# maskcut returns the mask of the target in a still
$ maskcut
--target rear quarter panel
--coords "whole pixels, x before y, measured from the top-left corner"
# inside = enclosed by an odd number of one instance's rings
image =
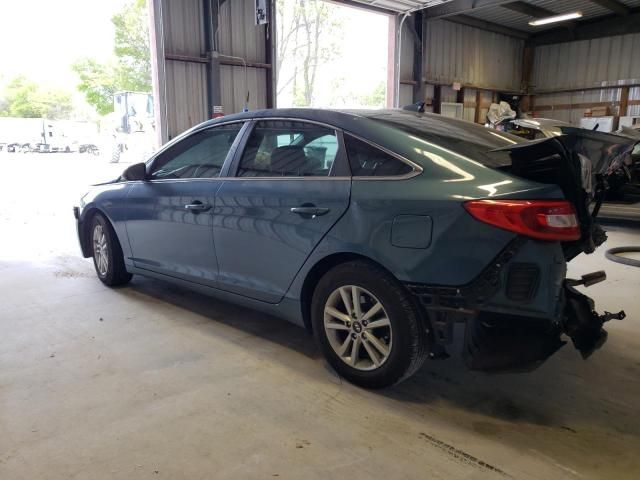
[[[400,280],[448,285],[457,285],[465,283],[475,277],[500,250],[513,238],[514,234],[484,225],[474,220],[463,208],[460,200],[442,195],[436,187],[415,177],[414,179],[396,181],[354,180],[352,184],[351,204],[348,210],[320,244],[307,264],[334,253],[349,252],[365,256],[379,263]],[[403,215],[429,216],[431,220],[431,237],[427,248],[410,248],[394,246],[391,239],[394,219]],[[428,235],[429,231],[416,231],[414,235]]]
[[[306,275],[315,264],[330,255],[338,253],[352,253],[364,256],[380,264],[401,281],[450,286],[464,285],[478,276],[511,240],[515,238],[515,234],[477,221],[463,208],[463,201],[478,198],[561,198],[563,194],[554,186],[542,185],[520,180],[490,169],[482,169],[464,181],[454,182],[429,177],[426,171],[414,178],[403,180],[353,180],[352,185],[351,202],[348,210],[318,246],[296,278],[287,296],[298,299]],[[552,281],[526,309],[551,316],[556,296],[557,278],[564,277],[564,262],[560,260],[561,265],[556,264],[559,244],[551,242],[528,242],[515,258],[524,262],[530,259],[552,267],[543,269],[543,277]],[[410,248],[394,246],[392,242],[393,220],[404,215],[428,216],[431,220],[431,237],[424,248]],[[507,309],[518,306],[498,296],[493,305],[498,311],[504,303]],[[415,232],[418,236],[424,233],[423,229]]]

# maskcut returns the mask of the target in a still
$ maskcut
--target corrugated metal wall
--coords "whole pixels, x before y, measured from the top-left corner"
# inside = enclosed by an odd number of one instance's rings
[[[627,34],[618,36],[548,45],[536,47],[534,57],[533,84],[535,91],[589,88],[594,86],[640,84],[640,55],[640,34]],[[621,89],[617,88],[582,90],[570,92],[543,94],[537,94],[535,98],[536,110],[539,116],[553,118],[578,124],[585,113],[585,104],[596,103],[608,104],[612,115],[617,115],[619,111],[618,104],[621,98]],[[640,88],[636,87],[629,90],[629,101],[635,102],[640,99]],[[629,105],[626,115],[640,115],[640,105]],[[547,109],[558,104],[559,108]]]
[[[220,54],[243,58],[246,62],[261,63],[266,63],[265,25],[256,26],[254,21],[255,11],[255,0],[227,0],[220,7],[219,29],[218,34]],[[264,68],[246,67],[246,77],[244,66],[221,65],[221,89],[222,101],[225,113],[232,113],[241,111],[245,105],[247,90],[249,91],[249,99],[248,108],[252,110],[267,107],[267,75],[271,75],[270,70]]]
[[[617,84],[622,80],[640,80],[640,33],[557,44],[539,46],[535,48],[533,82],[536,90],[544,90],[598,86],[606,82],[610,84]]]
[[[521,88],[523,40],[443,20],[430,20],[425,22],[426,28],[424,35],[424,62],[427,82],[450,84],[454,82],[493,89],[517,91]]]
[[[162,19],[154,24],[156,40],[155,51],[158,58],[157,74],[164,77],[156,80],[156,94],[161,97],[158,104],[163,111],[159,117],[163,126],[163,141],[172,138],[187,129],[209,118],[213,112],[207,112],[207,64],[200,61],[185,61],[187,56],[196,59],[206,59],[204,0],[151,0],[152,15]],[[220,54],[239,58],[249,62],[264,64],[266,60],[266,47],[265,26],[254,25],[255,0],[228,0],[220,5],[219,28],[217,34]],[[220,89],[222,105],[225,113],[240,112],[245,105],[246,91],[250,92],[248,107],[252,109],[265,108],[267,104],[267,76],[271,74],[268,68],[248,67],[221,64],[220,69]],[[175,60],[176,56],[182,56],[182,60]]]
[[[400,59],[400,72],[399,105],[400,107],[414,103],[413,92],[413,85],[409,84],[402,84],[403,81],[414,81],[413,67],[415,47],[414,38],[407,23],[415,21],[413,17],[408,17],[403,25],[402,31]]]
[[[166,110],[166,120],[169,139],[194,125],[207,119],[206,75],[206,64],[192,63],[170,60],[165,60],[165,81],[164,106]],[[163,26],[163,41],[165,53],[175,54],[198,57],[205,52],[205,44],[202,0],[161,0]]]
[[[620,100],[620,89],[606,89],[604,90],[589,90],[573,92],[538,95],[535,96],[535,110],[540,117],[547,118],[552,118],[573,123],[578,125],[581,119],[584,115],[585,108],[579,104],[598,102],[609,103],[612,114],[617,114],[617,107],[614,103]],[[554,107],[558,105],[558,108],[547,109],[543,107]],[[575,108],[567,108],[567,106],[575,105]],[[540,110],[541,106],[545,110]]]

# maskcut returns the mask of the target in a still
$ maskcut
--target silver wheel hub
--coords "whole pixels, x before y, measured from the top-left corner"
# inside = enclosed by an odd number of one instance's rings
[[[108,250],[106,234],[101,224],[97,224],[93,231],[93,241],[94,259],[98,272],[101,276],[105,276],[108,271]]]
[[[370,292],[356,285],[348,285],[337,288],[329,295],[324,310],[324,324],[325,332],[331,346],[336,354],[348,365],[359,370],[372,370],[380,367],[389,357],[392,346],[392,327],[388,316],[381,302]]]

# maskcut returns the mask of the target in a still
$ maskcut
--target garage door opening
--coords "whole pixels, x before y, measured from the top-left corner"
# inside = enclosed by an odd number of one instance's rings
[[[0,44],[12,47],[0,50],[0,164],[3,174],[0,184],[0,225],[1,237],[0,262],[30,259],[78,257],[78,246],[71,206],[78,204],[90,184],[115,180],[130,164],[147,159],[154,147],[155,133],[151,87],[148,2],[144,0],[119,0],[111,2],[50,2],[40,0],[28,3],[6,2],[2,7],[3,18],[10,19],[0,30]],[[41,240],[45,231],[46,241]]]
[[[277,106],[285,107],[378,108],[388,106],[387,81],[388,64],[389,26],[390,16],[348,6],[343,6],[319,0],[278,0],[277,4],[276,41]]]

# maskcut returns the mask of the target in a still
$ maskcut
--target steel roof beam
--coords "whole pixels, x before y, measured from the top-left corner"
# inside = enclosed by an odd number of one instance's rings
[[[538,45],[560,43],[581,40],[586,40],[599,38],[640,32],[640,11],[632,10],[632,13],[623,17],[612,15],[600,20],[591,21],[578,23],[574,29],[570,30],[560,28],[546,31],[531,37],[530,40],[534,45]]]
[[[494,23],[482,20],[477,18],[464,15],[458,15],[449,17],[443,19],[450,22],[473,27],[484,30],[523,39],[529,39],[530,35],[526,32],[519,30],[507,27]]]
[[[621,2],[617,0],[588,0],[591,2],[599,5],[606,9],[607,9],[619,15],[627,15],[631,13],[631,9]]]
[[[514,1],[510,3],[502,5],[501,7],[531,17],[538,19],[558,15],[557,12],[540,7],[521,1]],[[577,22],[569,21],[565,21],[562,27],[570,29],[575,28]]]
[[[325,0],[330,3],[349,6],[363,9],[378,13],[390,15],[395,15],[399,12],[397,11],[386,8],[381,7],[374,4],[371,4],[364,1],[352,0]]]
[[[524,15],[536,18],[542,18],[557,15],[557,13],[553,11],[540,7],[521,1],[515,1],[501,5],[502,8],[508,9],[512,11],[520,13]]]
[[[423,14],[427,19],[431,19],[449,17],[472,12],[481,9],[490,7],[499,6],[513,2],[513,0],[453,0],[446,3],[430,7],[423,10]]]

